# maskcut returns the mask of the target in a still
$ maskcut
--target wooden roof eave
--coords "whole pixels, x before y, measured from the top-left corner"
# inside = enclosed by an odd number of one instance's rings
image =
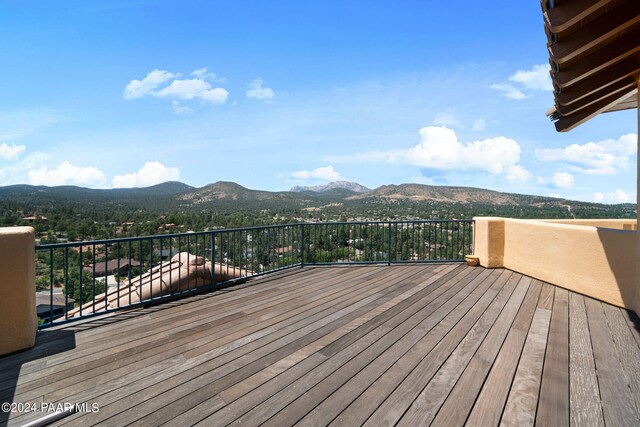
[[[559,33],[577,24],[598,10],[606,6],[614,0],[598,0],[562,1],[549,10],[546,6],[546,0],[540,0],[543,8],[545,24],[552,33]]]
[[[570,130],[601,113],[639,107],[637,97],[640,75],[640,0],[540,0],[549,54],[550,73],[554,88],[555,105],[546,113],[555,122],[556,130],[563,132]]]
[[[555,122],[555,127],[558,132],[566,132],[571,130],[581,124],[587,121],[601,113],[608,111],[613,111],[614,106],[627,98],[630,94],[621,95],[620,93],[611,95],[592,105],[574,114],[568,116],[564,116]],[[637,93],[637,88],[631,92],[633,93]]]
[[[594,75],[605,69],[625,60],[628,57],[640,52],[640,27],[623,36],[613,44],[607,46],[607,48],[598,50],[574,63],[568,69],[559,71],[552,73],[552,77],[555,84],[562,90]]]
[[[637,108],[638,105],[637,100],[637,90],[633,90],[635,91],[631,91],[627,97],[604,112],[606,113],[620,111],[628,109]]]
[[[556,109],[561,115],[566,116],[573,114],[580,110],[598,102],[613,94],[620,94],[624,96],[636,88],[636,83],[634,77],[628,77],[608,86],[601,91],[595,92],[588,96],[583,98],[576,102],[567,105],[559,104],[556,105]]]
[[[565,38],[549,45],[549,54],[553,61],[560,65],[576,58],[580,55],[584,54],[636,24],[640,21],[640,1],[634,1],[627,2],[616,8],[616,13],[612,13],[609,19],[595,20],[576,31],[571,33]]]
[[[596,75],[573,86],[559,93],[556,92],[555,101],[556,105],[569,105],[606,88],[627,77],[633,76],[640,72],[640,62],[634,55],[625,60],[601,72]]]

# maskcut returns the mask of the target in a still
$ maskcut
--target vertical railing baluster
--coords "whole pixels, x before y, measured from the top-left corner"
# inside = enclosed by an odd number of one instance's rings
[[[49,251],[49,271],[50,281],[49,279],[50,287],[50,297],[49,318],[49,323],[53,323],[53,296],[54,278],[53,253],[54,249],[52,247]],[[64,310],[65,314],[67,310],[67,307],[65,304]]]
[[[79,256],[79,262],[78,260],[79,268],[79,286],[80,308],[80,316],[82,316],[83,296],[83,280],[82,259],[83,255],[82,251],[83,247],[81,246],[80,245]]]
[[[69,289],[69,280],[68,273],[69,275],[68,268],[69,268],[68,263],[68,247],[64,247],[64,280],[65,302],[65,306],[68,306],[68,298],[70,290]],[[65,313],[65,319],[68,319],[68,314],[66,310]],[[73,292],[74,297],[76,297],[75,292]]]

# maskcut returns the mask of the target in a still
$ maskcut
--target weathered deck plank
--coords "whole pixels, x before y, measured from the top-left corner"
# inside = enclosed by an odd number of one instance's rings
[[[499,424],[503,411],[528,332],[540,296],[541,286],[536,280],[529,288],[524,300],[511,328],[489,373],[467,420],[467,425],[485,425],[494,426]]]
[[[571,425],[640,424],[640,320],[634,314],[506,270],[473,268],[458,263],[398,266],[305,268],[282,272],[227,289],[61,327],[54,333],[42,333],[35,349],[0,359],[0,399],[16,402],[87,402],[101,405],[98,413],[77,413],[58,421],[53,425],[230,425],[379,425],[385,423],[411,425],[494,425],[503,424]],[[18,413],[0,419],[19,426],[44,414]]]
[[[463,425],[484,383],[486,377],[498,354],[522,304],[531,282],[531,278],[524,278],[519,275],[514,275],[511,279],[519,282],[507,306],[500,315],[487,337],[474,355],[472,359],[443,404],[433,422],[436,425],[445,425],[450,426]]]
[[[305,395],[308,390],[353,359],[358,360],[354,363],[371,360],[391,346],[395,340],[407,333],[413,327],[422,316],[429,314],[430,310],[421,314],[417,307],[410,311],[404,310],[392,318],[381,327],[372,330],[361,339],[337,352],[322,355],[329,358],[312,370],[307,370],[301,377],[248,412],[236,420],[237,425],[256,425],[262,423],[275,415],[288,404]],[[458,285],[454,285],[455,292],[465,283],[461,281]],[[404,321],[410,319],[409,323]]]
[[[604,426],[604,421],[598,381],[596,373],[591,339],[583,295],[570,294],[570,323],[569,327],[570,357],[569,365],[570,375],[570,425]]]
[[[550,303],[550,295],[553,295],[553,289],[545,283],[542,290],[538,305],[535,311],[511,388],[504,410],[500,425],[509,426],[530,426],[534,425],[543,365],[551,316]]]
[[[277,361],[280,354],[285,354],[291,348],[321,336],[336,325],[347,322],[380,298],[389,298],[393,296],[392,292],[383,290],[393,286],[402,278],[395,273],[386,276],[382,275],[382,284],[375,280],[364,282],[369,284],[365,287],[354,285],[349,291],[355,295],[347,299],[333,299],[322,304],[322,311],[310,310],[288,319],[277,327],[263,328],[271,332],[265,335],[252,333],[246,335],[252,339],[239,338],[240,346],[232,346],[228,352],[219,350],[224,345],[192,358],[185,364],[186,370],[179,368],[173,372],[167,372],[170,376],[167,381],[159,381],[153,376],[151,383],[143,384],[145,387],[137,393],[127,396],[125,400],[139,403],[134,407],[116,402],[109,403],[99,418],[110,416],[112,420],[127,420],[132,421],[147,414],[136,409],[141,408],[154,416],[162,415],[167,402],[172,402],[183,396],[194,398],[191,392],[197,391],[208,396],[203,388],[241,368],[246,372],[250,372],[248,365],[259,367],[259,361],[265,356]],[[138,391],[138,384],[128,391]],[[406,278],[411,279],[412,275],[408,272]]]
[[[369,377],[369,372],[364,369],[361,373],[364,377],[363,381],[375,380],[368,389],[358,396],[348,388],[338,390],[331,399],[348,405],[339,416],[332,421],[330,425],[361,425],[406,377],[438,343],[443,339],[468,312],[472,308],[493,282],[487,275],[482,275],[477,278],[481,280],[471,294],[403,355],[395,360],[391,360],[392,366],[377,378]]]
[[[570,422],[569,403],[569,355],[568,300],[569,294],[567,290],[556,288],[547,348],[545,356],[536,421],[536,426],[568,426]]]
[[[627,426],[640,426],[640,419],[636,410],[634,401],[631,396],[631,390],[615,346],[612,335],[605,318],[602,303],[591,298],[585,298],[585,303],[590,333],[592,338],[593,350],[603,412],[606,425]]]
[[[501,288],[495,287],[488,290],[483,296],[454,327],[416,367],[376,410],[366,422],[365,425],[375,426],[383,424],[393,424],[401,418],[425,385],[438,370],[464,338],[471,328],[478,320],[499,292]]]

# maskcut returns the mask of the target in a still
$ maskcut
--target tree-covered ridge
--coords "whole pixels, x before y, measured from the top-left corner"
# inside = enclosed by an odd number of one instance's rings
[[[505,193],[482,189],[463,187],[431,186],[417,184],[387,185],[361,194],[345,189],[335,189],[320,193],[312,191],[294,192],[272,192],[248,189],[235,183],[221,181],[198,189],[175,181],[145,188],[100,190],[69,186],[54,187],[19,185],[0,188],[0,226],[31,225],[35,227],[41,241],[80,240],[136,236],[261,225],[316,221],[431,219],[469,219],[475,216],[498,216],[518,218],[636,218],[635,204],[608,205],[537,196]]]

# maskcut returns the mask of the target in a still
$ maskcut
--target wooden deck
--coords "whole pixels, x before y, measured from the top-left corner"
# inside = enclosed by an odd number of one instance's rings
[[[21,425],[47,414],[30,410],[43,403],[89,403],[84,409],[57,422],[53,425],[194,425],[210,426],[237,425],[375,426],[472,425],[640,425],[640,338],[638,318],[632,313],[506,270],[443,264],[361,267],[306,267],[268,276],[238,286],[148,308],[143,308],[39,333],[36,348],[0,359],[0,400],[31,406],[23,413],[0,414],[0,424]],[[100,410],[90,412],[92,403]]]

